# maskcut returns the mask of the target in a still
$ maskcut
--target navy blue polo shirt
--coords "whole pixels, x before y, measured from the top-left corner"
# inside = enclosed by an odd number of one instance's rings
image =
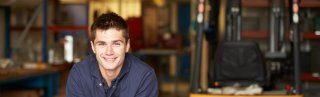
[[[154,70],[148,65],[139,59],[130,54],[126,54],[125,58],[124,63],[118,76],[112,81],[110,86],[107,86],[106,82],[103,78],[100,72],[98,64],[94,54],[90,55],[84,60],[78,63],[74,64],[69,74],[67,82],[66,93],[66,97],[158,97],[158,84],[156,76]]]

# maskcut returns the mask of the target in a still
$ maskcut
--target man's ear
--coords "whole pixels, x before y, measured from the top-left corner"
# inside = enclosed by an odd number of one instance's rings
[[[94,43],[91,41],[90,42],[92,51],[93,51],[94,54],[95,52]]]
[[[128,39],[126,45],[126,53],[129,52],[130,48],[130,39]]]

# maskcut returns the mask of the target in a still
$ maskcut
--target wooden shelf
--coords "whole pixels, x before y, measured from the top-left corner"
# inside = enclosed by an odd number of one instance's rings
[[[269,0],[240,0],[243,2],[241,2],[243,7],[268,7],[269,3]]]
[[[305,31],[304,36],[305,39],[314,40],[320,39],[320,35],[315,35],[315,33],[311,32],[306,32]]]
[[[241,37],[245,38],[243,39],[249,38],[262,39],[266,39],[269,35],[269,33],[260,31],[252,31],[248,32],[243,32],[241,33]]]
[[[267,39],[269,36],[269,32],[257,31],[249,31],[251,32],[247,31],[249,32],[242,32],[241,35],[244,39],[250,38],[259,39]],[[304,32],[303,37],[305,38],[303,39],[314,40],[320,40],[320,36],[319,35],[315,35],[315,33],[311,32]],[[285,34],[285,38],[288,39],[289,37],[289,32],[286,32]]]
[[[59,32],[64,31],[88,31],[88,26],[74,26],[70,25],[72,26],[50,26],[47,28],[51,31]]]
[[[70,25],[67,25],[63,26],[49,26],[48,29],[50,31],[56,32],[71,31],[88,31],[88,26],[78,26]],[[23,31],[24,29],[25,28],[21,26],[17,26],[15,27],[11,27],[11,30],[14,31]],[[30,31],[42,31],[43,28],[41,27],[32,27],[31,26]]]
[[[301,0],[301,5],[300,3],[301,7],[320,7],[320,0]]]
[[[242,6],[245,7],[268,7],[269,5],[269,0],[242,0]],[[304,8],[305,7],[311,8],[320,7],[320,0],[301,0],[300,5],[300,7]],[[285,0],[286,6],[288,6],[288,0]]]
[[[312,73],[302,73],[301,79],[303,80],[301,81],[320,81],[320,77],[318,76],[313,76]]]

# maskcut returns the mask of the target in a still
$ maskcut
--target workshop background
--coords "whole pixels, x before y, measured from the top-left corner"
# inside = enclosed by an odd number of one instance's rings
[[[69,71],[74,64],[81,61],[88,55],[92,53],[89,38],[90,35],[89,30],[93,20],[101,14],[107,12],[115,12],[124,18],[128,22],[131,42],[131,48],[130,52],[144,61],[154,68],[157,74],[159,85],[159,97],[218,97],[211,91],[221,87],[216,87],[216,82],[212,81],[210,73],[214,72],[211,66],[215,65],[215,58],[219,57],[215,51],[223,42],[232,40],[233,35],[237,36],[236,41],[253,41],[258,44],[263,56],[267,71],[270,71],[272,87],[264,88],[264,92],[268,90],[277,90],[276,95],[283,95],[300,94],[306,97],[320,97],[320,1],[318,0],[1,0],[0,3],[0,97],[65,97],[65,90],[66,82]],[[300,44],[296,48],[293,33],[299,33],[298,40]],[[296,2],[298,1],[299,9],[298,11],[293,10],[290,5]],[[294,64],[297,59],[294,50],[298,48],[298,62],[299,68],[295,68]],[[298,16],[299,23],[295,26],[292,20],[296,12]],[[235,27],[239,32],[228,37],[228,31],[232,32]],[[191,96],[198,93],[203,94],[209,94],[212,96]],[[235,17],[240,21],[227,22]],[[199,91],[192,91],[194,83]],[[228,11],[234,7],[232,4],[236,5],[234,10]],[[301,87],[295,87],[298,83]],[[269,96],[272,97],[283,97],[281,96]],[[301,97],[299,96],[287,96],[290,97]],[[294,90],[301,90],[301,93]],[[297,69],[299,72],[295,75]],[[299,30],[291,30],[295,28]]]

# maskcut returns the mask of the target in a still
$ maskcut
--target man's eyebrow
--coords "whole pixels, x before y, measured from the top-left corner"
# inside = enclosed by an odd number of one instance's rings
[[[97,41],[94,43],[106,43],[103,41]]]
[[[111,42],[120,42],[124,43],[124,41],[120,40],[114,40]]]

